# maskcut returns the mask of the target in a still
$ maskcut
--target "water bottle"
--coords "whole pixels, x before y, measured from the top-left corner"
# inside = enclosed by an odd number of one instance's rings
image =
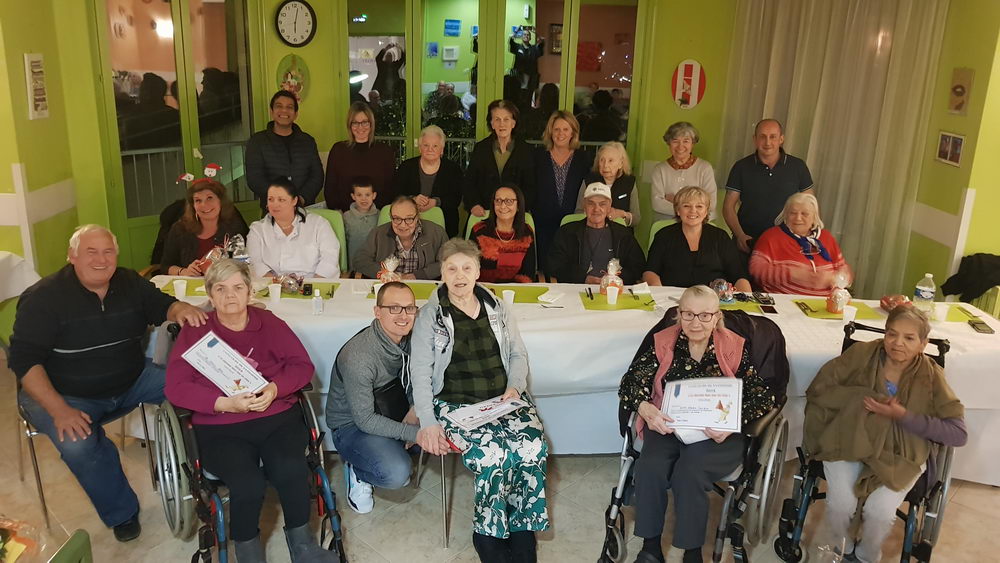
[[[312,300],[312,315],[322,315],[324,308],[323,298],[322,297],[319,289],[314,289]]]
[[[934,314],[934,302],[936,291],[936,286],[931,273],[926,273],[923,279],[916,284],[914,293],[913,306],[924,312],[930,320]]]

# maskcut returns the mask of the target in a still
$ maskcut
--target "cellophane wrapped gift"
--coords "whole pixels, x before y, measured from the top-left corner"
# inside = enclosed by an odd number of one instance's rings
[[[381,263],[381,268],[377,274],[377,279],[382,283],[388,283],[394,281],[401,281],[401,275],[395,272],[399,265],[399,260],[396,256],[392,255],[383,260]]]
[[[9,563],[22,561],[26,562],[48,560],[50,554],[46,552],[56,549],[46,550],[47,545],[46,536],[42,531],[29,523],[0,516],[0,562]],[[44,559],[40,558],[44,555]]]
[[[205,273],[213,264],[222,259],[226,258],[226,252],[220,247],[214,247],[203,257],[198,261],[198,265],[202,273]]]
[[[249,256],[246,247],[245,239],[242,235],[237,233],[230,238],[224,243],[225,249],[231,258],[242,262],[249,263]]]
[[[718,296],[721,303],[732,303],[734,300],[734,286],[724,279],[720,278],[711,282],[710,287]]]
[[[302,286],[302,280],[293,274],[286,274],[277,276],[272,279],[272,283],[276,283],[280,284],[282,293],[289,294],[299,294]]]
[[[621,269],[620,261],[616,258],[612,258],[609,262],[605,275],[601,277],[600,293],[606,295],[608,287],[613,285],[619,287],[619,294],[624,288],[624,284],[623,280],[620,276],[622,268]]]
[[[846,273],[842,271],[838,271],[834,276],[833,282],[834,286],[827,299],[826,306],[828,312],[835,313],[843,313],[844,307],[850,303],[851,298],[851,294],[846,288],[850,282]]]

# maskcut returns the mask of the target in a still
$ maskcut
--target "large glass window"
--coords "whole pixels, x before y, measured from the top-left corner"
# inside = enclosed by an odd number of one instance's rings
[[[422,126],[435,125],[440,126],[448,138],[444,156],[465,167],[475,139],[477,102],[478,58],[479,0],[424,0],[424,15],[421,90],[422,99],[421,118]]]
[[[350,102],[363,101],[370,105],[375,116],[375,137],[393,146],[397,154],[397,161],[402,159],[405,153],[406,109],[406,91],[405,68],[406,61],[405,20],[406,9],[405,0],[348,0],[348,9],[350,88]]]
[[[579,35],[575,73],[574,112],[581,124],[581,139],[586,142],[626,141],[633,69],[634,45],[636,29],[637,0],[633,0],[630,6],[618,1],[613,4],[587,3],[580,6]]]
[[[508,70],[504,85],[504,96],[518,104],[521,114],[521,121],[518,126],[521,135],[528,140],[541,140],[549,116],[559,108],[562,53],[562,36],[564,5],[563,0],[539,0],[530,6],[527,19],[524,14],[524,3],[508,2],[507,18],[508,18],[505,65]]]

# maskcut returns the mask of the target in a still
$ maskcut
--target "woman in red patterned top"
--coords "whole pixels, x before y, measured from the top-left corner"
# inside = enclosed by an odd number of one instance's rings
[[[853,276],[834,237],[824,226],[820,218],[817,199],[811,194],[800,192],[789,197],[782,212],[776,220],[776,225],[763,233],[755,243],[749,265],[749,271],[755,282],[771,293],[828,296],[834,287],[836,275],[842,274],[845,283],[849,286]]]
[[[485,282],[506,282],[529,283],[535,281],[536,263],[535,237],[532,228],[526,224],[524,195],[518,186],[508,184],[497,189],[494,194],[491,212],[487,218],[473,227],[472,240],[477,243],[481,250],[481,271],[479,280]]]

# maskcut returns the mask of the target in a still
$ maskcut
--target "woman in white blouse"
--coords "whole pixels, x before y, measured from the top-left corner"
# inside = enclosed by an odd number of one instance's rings
[[[340,243],[327,220],[319,215],[308,214],[302,206],[303,201],[294,185],[285,179],[277,179],[272,181],[267,194],[267,215],[250,226],[247,242],[247,248],[253,273],[256,277],[292,274],[302,277],[338,278],[340,274],[339,263]]]
[[[713,168],[710,163],[693,155],[693,146],[699,142],[699,132],[691,123],[682,121],[670,125],[663,137],[672,154],[667,160],[656,165],[652,172],[651,204],[655,214],[654,220],[675,219],[676,215],[673,204],[673,196],[681,189],[688,186],[698,186],[707,193],[712,203],[709,219],[714,219],[717,200],[717,187]]]

